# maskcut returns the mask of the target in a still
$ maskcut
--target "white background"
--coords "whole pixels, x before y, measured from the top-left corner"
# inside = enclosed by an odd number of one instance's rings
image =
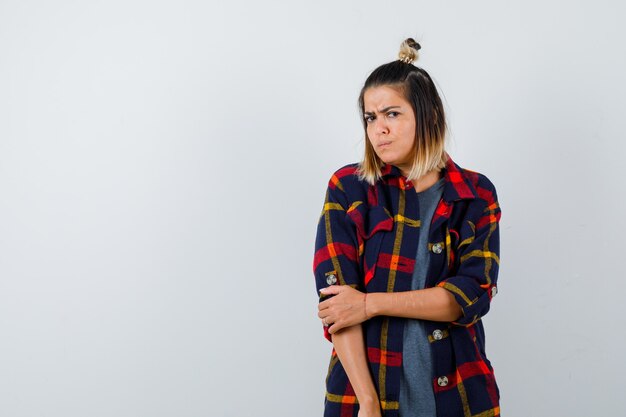
[[[410,35],[423,44],[418,63],[434,77],[447,107],[450,127],[449,153],[459,165],[484,173],[496,184],[502,209],[500,291],[485,319],[488,353],[497,374],[504,416],[561,416],[626,415],[622,377],[626,371],[623,267],[626,206],[624,172],[618,167],[626,149],[626,68],[624,6],[619,1],[335,1],[300,2],[112,1],[1,1],[0,6],[0,415],[10,417],[182,416],[251,417],[321,416],[326,372],[331,346],[322,336],[312,271],[313,244],[327,180],[335,168],[360,159],[363,142],[356,102],[361,83],[376,66],[395,59],[400,42]]]

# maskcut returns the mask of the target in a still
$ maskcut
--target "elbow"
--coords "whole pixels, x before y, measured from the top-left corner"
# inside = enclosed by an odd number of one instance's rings
[[[452,296],[452,300],[450,300],[450,304],[448,308],[449,316],[449,320],[446,320],[452,322],[456,322],[464,316],[463,310],[453,297]]]
[[[461,308],[461,314],[455,319],[450,323],[456,326],[468,327],[473,325],[481,319],[489,310],[489,304],[487,303],[481,306],[475,305],[471,305]]]
[[[481,319],[489,311],[492,295],[496,292],[488,289],[471,280],[467,280],[463,277],[457,276],[451,280],[445,281],[439,284],[440,287],[448,292],[456,306],[450,310],[455,317],[449,321],[452,325],[468,327],[471,326]]]
[[[447,322],[455,322],[460,319],[464,316],[463,308],[458,302],[453,294],[442,288],[437,291],[440,291],[441,297],[442,302],[440,312],[441,316],[439,320]]]

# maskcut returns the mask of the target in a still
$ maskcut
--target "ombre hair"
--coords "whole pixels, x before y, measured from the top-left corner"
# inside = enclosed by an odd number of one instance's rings
[[[359,164],[357,171],[360,179],[365,181],[372,185],[381,177],[381,169],[385,163],[376,155],[368,136],[364,105],[364,92],[370,88],[385,86],[396,89],[410,104],[414,113],[416,125],[412,167],[407,176],[408,180],[416,180],[433,169],[437,171],[445,167],[447,156],[445,149],[445,143],[447,127],[443,105],[433,81],[426,71],[411,64],[416,58],[420,45],[409,37],[402,43],[398,60],[379,66],[367,78],[359,96],[358,102],[365,133],[365,147],[364,158]]]

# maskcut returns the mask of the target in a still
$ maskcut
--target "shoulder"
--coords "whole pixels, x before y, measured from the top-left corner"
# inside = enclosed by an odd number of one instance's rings
[[[337,188],[347,193],[360,189],[367,189],[368,185],[365,181],[359,178],[359,163],[349,163],[335,170],[330,177],[328,184],[329,188],[333,189]]]
[[[464,200],[473,200],[475,205],[480,202],[484,202],[488,205],[497,200],[496,191],[495,187],[491,180],[484,174],[467,168],[462,167],[447,154],[447,159],[445,165],[445,176],[448,187],[444,191],[444,196],[447,201]]]
[[[476,198],[485,213],[498,214],[500,213],[500,205],[498,201],[497,193],[495,185],[487,175],[467,168],[460,168],[459,171],[474,194]]]
[[[349,163],[335,170],[329,178],[327,191],[330,197],[341,202],[347,208],[358,202],[362,203],[367,201],[367,197],[370,186],[365,180],[360,179],[359,174],[359,163]]]
[[[484,192],[489,192],[494,193],[496,192],[496,188],[492,181],[484,174],[471,170],[465,169],[466,176],[472,181],[472,183],[476,188],[479,193]]]

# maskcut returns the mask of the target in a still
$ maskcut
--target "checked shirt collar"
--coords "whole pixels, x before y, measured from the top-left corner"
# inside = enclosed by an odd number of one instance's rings
[[[470,180],[462,173],[460,168],[452,159],[446,151],[447,160],[444,170],[444,188],[442,198],[447,204],[455,201],[466,199],[474,199],[479,197],[477,192]],[[394,165],[386,164],[381,169],[381,177],[384,179],[392,177],[404,177],[399,168]]]

